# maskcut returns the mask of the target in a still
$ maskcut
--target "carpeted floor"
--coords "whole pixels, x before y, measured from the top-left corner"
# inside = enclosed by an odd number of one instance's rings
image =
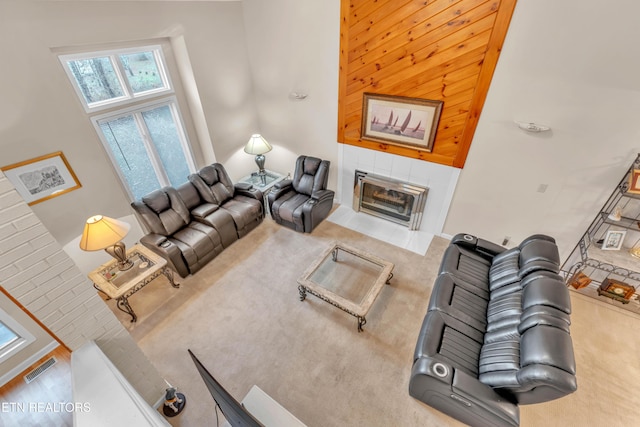
[[[461,424],[408,396],[408,382],[415,343],[442,254],[448,242],[435,237],[425,257],[325,221],[311,235],[297,233],[277,225],[267,218],[258,228],[226,250],[196,274],[181,280],[181,289],[172,289],[163,277],[129,299],[140,320],[131,326],[126,315],[116,312],[143,350],[167,380],[187,396],[188,401],[185,412],[169,421],[175,426],[196,426],[215,425],[214,404],[186,351],[191,349],[219,381],[240,401],[255,383],[310,427],[339,426],[448,426]],[[579,391],[570,396],[547,404],[523,406],[521,412],[522,426],[633,425],[639,419],[640,373],[639,342],[632,331],[640,325],[639,320],[596,304],[572,292],[574,309],[572,332],[578,367]],[[395,263],[394,276],[389,286],[385,286],[368,315],[364,332],[357,333],[355,318],[310,295],[304,302],[299,301],[296,279],[334,239],[358,247]]]

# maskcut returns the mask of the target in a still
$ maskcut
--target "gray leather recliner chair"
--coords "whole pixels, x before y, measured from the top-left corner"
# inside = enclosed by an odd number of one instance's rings
[[[276,184],[268,196],[268,201],[272,217],[277,223],[284,225],[297,231],[310,233],[319,223],[327,217],[333,205],[334,191],[326,189],[330,165],[329,161],[307,156],[299,156],[296,162],[295,170],[292,179],[282,181]]]

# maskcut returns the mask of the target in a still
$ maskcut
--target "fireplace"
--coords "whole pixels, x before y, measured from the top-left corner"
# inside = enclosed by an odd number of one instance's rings
[[[428,188],[385,177],[357,170],[355,172],[353,207],[355,211],[367,213],[405,226],[412,230],[419,229],[425,205]]]

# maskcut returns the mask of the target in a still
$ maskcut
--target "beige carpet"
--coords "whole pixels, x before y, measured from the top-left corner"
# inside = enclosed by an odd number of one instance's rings
[[[118,315],[146,354],[168,381],[189,398],[185,412],[169,421],[175,426],[196,426],[215,425],[214,404],[186,351],[190,348],[222,384],[240,401],[255,383],[309,426],[448,426],[461,424],[408,396],[408,383],[414,347],[438,265],[447,241],[436,237],[424,257],[325,221],[311,235],[296,233],[266,220],[255,230],[234,244],[196,274],[181,280],[182,287],[177,290],[171,288],[164,278],[158,279],[129,300],[141,319],[132,327],[123,313]],[[570,396],[547,404],[523,406],[521,412],[522,426],[618,426],[636,425],[640,416],[640,346],[635,331],[640,325],[638,319],[595,304],[590,299],[572,293],[574,308],[572,332],[578,367],[579,391]],[[362,333],[357,332],[355,318],[310,295],[304,302],[299,302],[296,279],[332,240],[338,240],[363,249],[395,263],[394,278],[383,290],[367,316],[368,321]]]

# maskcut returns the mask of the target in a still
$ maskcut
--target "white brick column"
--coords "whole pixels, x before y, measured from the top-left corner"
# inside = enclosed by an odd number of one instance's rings
[[[145,400],[153,406],[164,393],[166,383],[129,334],[98,295],[87,277],[83,275],[0,170],[0,284],[17,300],[36,317],[73,351],[89,340],[94,340]]]

